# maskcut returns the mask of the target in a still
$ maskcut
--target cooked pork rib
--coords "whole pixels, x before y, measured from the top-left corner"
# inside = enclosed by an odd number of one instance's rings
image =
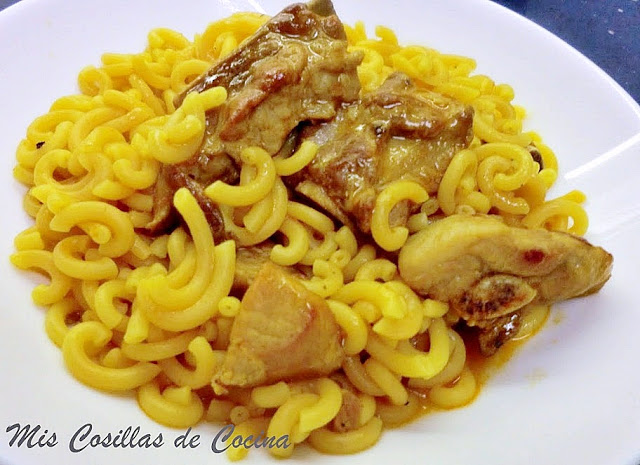
[[[340,367],[344,356],[341,344],[341,332],[325,300],[307,289],[295,278],[290,275],[282,268],[267,262],[249,287],[242,300],[241,309],[235,319],[231,330],[229,347],[222,366],[215,378],[217,383],[227,386],[247,387],[283,380],[327,375]]]
[[[473,109],[445,96],[416,88],[408,77],[401,73],[393,73],[379,89],[363,96],[359,103],[344,107],[331,122],[305,128],[302,132],[302,138],[312,140],[320,146],[319,152],[308,167],[289,181],[298,192],[312,200],[345,224],[356,224],[362,232],[369,233],[371,216],[377,195],[390,182],[402,179],[415,180],[432,193],[436,192],[441,179],[455,152],[467,147],[472,138]],[[393,211],[391,222],[402,223],[408,213],[405,205]]]
[[[233,287],[234,291],[244,293],[253,282],[265,263],[270,262],[270,254],[275,244],[269,241],[266,241],[261,244],[249,247],[241,247],[236,250],[236,261]]]
[[[239,162],[242,149],[249,146],[260,146],[272,155],[278,152],[293,129],[302,121],[325,121],[334,117],[341,104],[353,102],[359,97],[360,85],[356,70],[362,59],[362,52],[348,53],[346,37],[342,24],[336,15],[330,0],[317,0],[307,4],[295,4],[286,8],[261,27],[251,38],[197,79],[175,102],[179,105],[187,93],[203,91],[216,86],[226,87],[228,100],[220,107],[208,113],[205,135],[199,154],[194,154],[199,163],[229,156]],[[187,187],[194,192],[200,192],[210,182],[209,178],[191,174],[189,168],[194,164],[191,160],[183,164],[165,168],[160,176],[169,179],[158,182],[155,202],[154,219],[148,228],[155,231],[166,224],[169,212],[165,205],[171,204],[171,196],[177,187]],[[219,215],[216,207],[201,196],[196,196],[203,208],[217,218],[213,225],[214,233],[218,231]]]
[[[490,321],[504,323],[499,319],[510,315],[529,304],[548,304],[595,292],[610,278],[613,257],[600,247],[593,246],[584,239],[565,233],[509,227],[495,217],[481,216],[453,215],[433,223],[410,238],[400,252],[398,261],[400,274],[407,284],[423,295],[447,302],[469,325],[495,330],[495,325],[486,325]]]
[[[331,119],[342,104],[352,102],[358,98],[360,86],[356,70],[362,59],[362,52],[348,53],[346,37],[343,27],[329,0],[322,0],[304,4],[291,5],[275,16],[261,28],[245,43],[196,80],[183,96],[190,92],[201,92],[214,86],[222,86],[227,89],[228,99],[219,111],[211,112],[202,150],[207,153],[227,153],[238,160],[241,150],[248,145],[259,145],[273,155],[277,152],[290,132],[302,121],[318,121]]]

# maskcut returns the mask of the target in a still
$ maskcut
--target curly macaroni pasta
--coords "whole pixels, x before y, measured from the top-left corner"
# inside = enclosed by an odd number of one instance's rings
[[[396,69],[409,75],[418,85],[474,106],[474,142],[454,156],[433,199],[418,183],[402,180],[389,184],[376,198],[371,227],[373,241],[365,241],[315,208],[292,199],[281,178],[302,171],[318,152],[318,145],[306,141],[290,158],[272,157],[259,146],[242,149],[240,182],[235,186],[217,180],[205,189],[206,197],[217,204],[232,240],[215,243],[205,216],[193,194],[183,188],[176,192],[172,203],[184,222],[170,233],[151,238],[140,228],[151,219],[153,188],[161,168],[188,160],[201,144],[206,128],[205,113],[224,103],[228,93],[222,86],[189,95],[177,109],[173,100],[216,60],[230,53],[267,20],[262,16],[243,12],[212,24],[192,41],[167,28],[150,31],[146,50],[137,54],[104,53],[100,67],[88,66],[77,75],[80,94],[56,99],[48,113],[35,119],[17,149],[14,176],[27,187],[23,206],[36,223],[17,236],[11,261],[17,268],[40,270],[51,280],[34,288],[33,302],[46,307],[45,326],[48,336],[62,351],[66,367],[80,382],[104,391],[136,391],[139,407],[152,419],[169,427],[186,428],[203,421],[234,423],[237,436],[260,433],[288,437],[289,446],[269,449],[275,457],[290,457],[303,441],[325,454],[354,453],[375,445],[384,427],[397,425],[417,417],[426,407],[453,408],[469,403],[478,391],[477,374],[468,362],[464,339],[453,329],[448,304],[420,297],[401,281],[391,253],[401,248],[410,232],[418,231],[439,214],[477,213],[501,215],[511,224],[585,234],[588,223],[578,191],[553,200],[545,199],[559,172],[556,157],[535,132],[523,132],[524,109],[513,104],[513,88],[474,73],[475,60],[418,46],[402,47],[392,30],[378,26],[375,39],[367,36],[362,22],[346,29],[350,48],[365,53],[357,72],[364,92],[377,88]],[[289,381],[221,394],[210,384],[229,346],[230,328],[242,305],[240,296],[231,294],[238,248],[258,245],[270,238],[276,241],[268,255],[275,264],[304,271],[299,279],[306,288],[324,298],[343,334],[345,359],[338,375],[297,382]],[[398,203],[409,201],[421,207],[404,225],[390,227],[389,214]],[[347,404],[358,413],[347,431],[335,426]],[[526,316],[526,329],[538,328],[549,309],[537,309]],[[247,450],[231,447],[227,453],[233,461],[246,455]],[[531,158],[532,143],[540,154],[543,168]]]

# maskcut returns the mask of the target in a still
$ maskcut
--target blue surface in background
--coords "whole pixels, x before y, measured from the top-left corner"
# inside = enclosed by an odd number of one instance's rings
[[[636,101],[640,103],[640,0],[496,0],[496,2],[511,9],[535,22],[564,40],[593,61],[617,81]]]
[[[581,52],[612,76],[636,101],[640,103],[640,0],[494,0],[499,3],[530,19],[561,38]],[[0,0],[0,11],[15,2],[18,0]]]

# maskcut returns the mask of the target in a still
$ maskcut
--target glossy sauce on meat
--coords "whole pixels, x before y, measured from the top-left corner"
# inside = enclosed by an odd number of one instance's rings
[[[418,293],[448,303],[453,310],[470,325],[480,327],[483,352],[489,355],[507,339],[517,331],[519,322],[517,312],[525,309],[528,304],[548,305],[555,302],[589,294],[598,291],[611,276],[613,256],[600,247],[594,246],[582,238],[566,233],[537,229],[528,229],[509,226],[494,216],[455,214],[434,222],[408,239],[398,256],[398,268],[404,281]]]
[[[420,184],[430,193],[435,193],[451,159],[456,152],[468,146],[472,138],[473,109],[457,101],[416,87],[407,76],[401,73],[394,73],[376,90],[363,96],[357,103],[344,107],[331,122],[303,128],[300,139],[313,141],[321,147],[314,160],[300,173],[289,179],[288,184],[295,186],[296,191],[315,202],[344,224],[355,225],[365,234],[369,234],[371,217],[377,195],[390,183],[397,180],[411,180]],[[391,224],[404,224],[409,213],[405,203],[392,212]]]
[[[273,156],[281,149],[292,130],[302,121],[318,122],[332,119],[343,104],[353,102],[359,97],[360,85],[356,70],[362,59],[362,52],[348,52],[345,31],[328,0],[317,0],[307,4],[295,4],[288,7],[265,24],[250,38],[228,56],[213,65],[210,70],[198,78],[176,101],[177,107],[189,92],[200,92],[219,85],[226,88],[228,97],[224,104],[208,113],[204,140],[200,149],[193,159],[181,164],[163,168],[155,193],[154,218],[148,227],[152,232],[161,231],[171,225],[171,202],[173,193],[180,187],[187,187],[195,196],[211,223],[214,236],[218,239],[226,236],[217,206],[207,199],[203,191],[206,186],[217,179],[232,183],[238,180],[235,165],[239,162],[242,149],[252,146],[260,146]],[[226,167],[217,178],[206,171],[209,164]]]

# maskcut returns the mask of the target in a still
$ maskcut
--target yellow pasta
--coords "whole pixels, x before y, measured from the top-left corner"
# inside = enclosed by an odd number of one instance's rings
[[[442,386],[433,387],[429,392],[429,400],[438,406],[444,408],[452,408],[459,407],[468,403],[476,396],[476,383],[475,378],[469,369],[464,369],[456,382],[452,387]]]
[[[125,299],[132,299],[134,294],[127,290],[125,280],[114,279],[101,284],[96,291],[94,297],[94,306],[97,315],[105,326],[110,329],[117,327],[124,320],[129,320],[116,306],[114,299],[118,298]]]
[[[283,266],[293,265],[301,261],[305,256],[309,249],[309,235],[304,226],[294,219],[286,218],[280,227],[280,231],[287,239],[288,244],[284,245],[276,244],[270,253],[270,257],[273,262]]]
[[[314,275],[310,281],[304,280],[300,282],[308,289],[322,297],[328,297],[336,293],[343,285],[343,277],[342,272],[336,265],[326,260],[318,259],[313,262],[313,273]]]
[[[274,158],[274,162],[277,175],[282,176],[289,176],[303,169],[315,156],[318,150],[318,145],[310,141],[304,141],[294,154],[287,158],[286,159]]]
[[[458,201],[456,195],[461,186],[460,185],[464,176],[471,176],[474,184],[477,170],[478,160],[476,153],[472,150],[460,150],[452,159],[443,177],[438,189],[438,203],[443,212],[448,215],[454,214]]]
[[[211,281],[215,265],[214,258],[214,244],[209,227],[203,212],[198,206],[194,197],[184,187],[174,194],[174,206],[183,217],[191,233],[194,242],[196,266],[189,282],[178,288],[170,286],[171,277],[159,275],[149,277],[140,284],[139,290],[164,309],[171,310],[183,309],[192,305],[202,296]]]
[[[178,93],[182,92],[186,88],[187,88],[191,80],[203,73],[210,67],[209,62],[197,59],[190,59],[178,63],[172,70],[170,79],[171,81],[171,87],[174,92]]]
[[[246,421],[250,418],[250,414],[249,409],[243,405],[239,405],[232,408],[229,415],[231,422],[237,425]]]
[[[442,319],[435,319],[429,328],[429,334],[431,338],[431,346],[428,353],[421,352],[411,347],[407,347],[403,350],[394,349],[385,344],[376,334],[370,332],[366,348],[371,355],[392,371],[400,375],[410,377],[431,377],[442,371],[448,361],[449,353],[449,341],[446,327]]]
[[[21,232],[16,236],[14,240],[14,244],[15,248],[19,251],[28,250],[43,250],[45,246],[42,236],[36,227],[31,227]]]
[[[349,263],[351,259],[351,255],[345,249],[341,248],[338,243],[338,249],[331,253],[329,257],[329,261],[336,266],[341,270],[345,268]]]
[[[588,227],[588,218],[586,213],[579,203],[562,198],[558,198],[547,202],[535,208],[522,220],[524,225],[530,228],[544,227],[545,223],[554,217],[572,218],[573,223],[572,227],[566,228],[567,232],[578,235],[584,235]]]
[[[273,212],[274,205],[273,201],[273,197],[269,195],[252,205],[247,213],[243,216],[242,221],[247,231],[254,234],[262,229],[268,221]]]
[[[188,350],[193,355],[195,366],[194,370],[187,369],[174,358],[165,359],[160,361],[159,365],[170,380],[178,386],[187,386],[194,390],[209,385],[217,367],[222,361],[220,356],[213,351],[208,341],[202,336],[198,336],[189,343]]]
[[[278,407],[285,403],[291,397],[291,392],[287,383],[281,381],[273,385],[267,386],[263,386],[252,389],[251,396],[252,400],[257,406],[265,408],[273,408]]]
[[[533,160],[529,152],[525,149],[514,144],[500,143],[488,143],[475,148],[474,150],[480,162],[490,157],[495,156],[510,160],[517,168],[509,173],[497,173],[493,182],[497,189],[508,191],[512,191],[522,186],[531,176],[535,174]]]
[[[514,195],[513,191],[503,191],[497,188],[494,181],[498,174],[503,174],[511,168],[511,161],[505,158],[496,156],[492,156],[483,160],[478,167],[478,185],[481,191],[490,201],[492,206],[497,208],[503,212],[510,214],[524,214],[528,213],[530,208],[525,199]]]
[[[71,288],[73,279],[62,273],[56,266],[53,259],[53,255],[50,251],[40,250],[25,250],[13,254],[10,261],[17,267],[21,269],[28,269],[33,268],[44,271],[50,278],[50,284],[40,284],[33,289],[32,296],[34,302],[40,305],[48,305],[59,301],[64,298]]]
[[[158,327],[169,330],[182,331],[196,327],[213,317],[217,312],[218,301],[229,293],[233,281],[235,257],[235,249],[232,241],[227,241],[215,247],[214,253],[216,266],[210,282],[200,299],[187,308],[176,311],[168,311],[160,309],[156,306],[145,308],[147,318]]]
[[[135,363],[122,354],[122,351],[118,348],[113,348],[104,354],[100,359],[100,363],[104,366],[110,368],[127,368],[133,366]]]
[[[101,257],[96,260],[84,260],[79,258],[75,255],[84,255],[88,250],[90,243],[90,238],[87,236],[70,236],[57,243],[53,250],[53,260],[57,268],[67,275],[76,278],[94,280],[112,279],[116,277],[118,273],[118,268],[115,262],[110,257]]]
[[[181,106],[167,118],[162,120],[163,124],[159,127],[151,128],[147,137],[148,152],[155,158],[164,163],[173,164],[181,162],[191,157],[201,144],[205,130],[205,112],[222,104],[226,99],[226,92],[224,88],[216,87],[200,93],[189,93]]]
[[[404,200],[410,200],[417,203],[423,203],[428,199],[428,195],[426,191],[420,184],[410,181],[395,181],[384,189],[377,197],[371,221],[371,232],[374,239],[379,246],[388,251],[398,250],[405,243],[409,233],[407,228],[403,226],[390,227],[389,222],[389,216],[393,208],[400,202]]]
[[[445,385],[455,380],[460,374],[465,367],[466,357],[466,350],[464,342],[460,336],[455,332],[450,329],[449,334],[452,343],[448,362],[443,370],[435,376],[427,378],[411,378],[408,382],[409,387],[421,389],[426,389],[441,385]]]
[[[290,201],[287,205],[287,212],[289,216],[298,220],[303,223],[308,225],[320,233],[325,235],[334,230],[334,225],[332,220],[321,212],[301,203]]]
[[[316,382],[319,399],[315,404],[301,408],[299,412],[299,423],[298,425],[300,433],[305,434],[322,427],[331,421],[338,412],[342,404],[342,393],[338,385],[333,381],[327,378],[321,378]]]
[[[221,181],[216,181],[205,190],[206,194],[214,201],[218,203],[233,206],[246,206],[256,203],[266,197],[269,192],[273,189],[276,179],[276,170],[274,162],[271,156],[265,150],[254,147],[243,150],[241,155],[243,163],[256,167],[256,173],[254,178],[248,183],[244,185],[234,186],[228,185]]]
[[[372,327],[373,331],[380,335],[393,340],[400,340],[409,339],[416,335],[421,330],[425,317],[422,305],[419,298],[407,285],[400,281],[393,281],[385,284],[386,287],[391,289],[398,294],[402,296],[407,306],[407,313],[404,318],[399,319],[383,315]]]
[[[178,428],[184,428],[195,425],[202,417],[204,413],[204,408],[200,399],[189,387],[175,388],[168,388],[161,392],[157,384],[153,381],[145,384],[138,389],[138,402],[141,408],[148,415],[156,421],[165,425]]]
[[[301,393],[292,396],[277,409],[270,422],[267,432],[267,436],[282,437],[286,436],[290,438],[297,423],[299,422],[301,410],[317,403],[320,397],[316,394],[310,393]],[[294,445],[291,441],[287,448],[272,448],[269,452],[276,457],[283,458],[290,457],[293,453],[294,449]]]
[[[124,342],[133,344],[141,342],[145,340],[149,337],[150,328],[150,324],[143,311],[141,310],[139,300],[135,299],[131,305],[131,315],[127,323],[125,333],[123,339]]]
[[[356,453],[376,444],[384,426],[394,427],[417,417],[426,407],[457,408],[474,400],[479,385],[467,359],[466,344],[453,325],[460,319],[447,303],[417,295],[400,277],[395,253],[412,234],[451,214],[498,214],[507,224],[585,234],[588,224],[583,194],[577,190],[551,200],[546,195],[558,177],[558,159],[537,133],[523,131],[524,109],[514,104],[514,89],[475,72],[475,60],[419,46],[401,46],[393,30],[379,25],[371,38],[362,23],[345,27],[350,50],[363,52],[363,62],[356,68],[363,95],[378,88],[395,70],[406,73],[419,88],[449,96],[473,107],[473,141],[453,156],[433,197],[421,184],[409,178],[387,181],[371,206],[371,239],[362,235],[315,206],[303,203],[285,178],[303,173],[322,148],[322,143],[307,140],[274,156],[258,144],[241,146],[232,158],[240,180],[227,183],[216,177],[199,191],[182,186],[166,204],[183,222],[151,234],[146,228],[156,220],[158,192],[169,170],[190,164],[195,153],[221,150],[207,145],[213,127],[210,115],[219,107],[235,112],[233,90],[215,86],[199,92],[186,92],[213,63],[232,53],[268,19],[263,14],[239,13],[213,23],[191,40],[167,28],[149,31],[145,51],[131,54],[103,53],[100,66],[86,66],[78,75],[79,94],[57,98],[47,113],[34,119],[16,150],[15,178],[27,187],[22,205],[35,224],[16,235],[11,261],[17,268],[39,270],[51,281],[36,286],[31,296],[36,304],[46,306],[45,329],[53,344],[60,347],[66,367],[78,381],[102,391],[135,391],[140,409],[153,420],[170,427],[189,428],[202,421],[231,424],[236,428],[225,440],[229,460],[240,460],[248,454],[244,438],[266,434],[282,440],[268,451],[278,458],[291,457],[297,444],[305,442],[325,454]],[[238,248],[266,245],[268,260],[291,271],[296,281],[323,300],[337,325],[343,358],[341,367],[330,375],[301,380],[286,379],[238,388],[219,385],[215,378],[227,355],[238,315],[243,311],[244,284],[237,279],[245,271]],[[532,306],[521,312],[521,326],[516,338],[526,338],[545,322],[548,306]],[[212,231],[205,203],[218,209],[224,229]]]
[[[367,373],[371,378],[384,392],[390,399],[393,404],[398,405],[402,405],[406,403],[408,398],[408,393],[406,389],[402,384],[398,376],[395,375],[383,365],[371,357],[365,362],[364,366]]]
[[[218,304],[218,310],[222,316],[229,317],[234,317],[239,313],[240,309],[241,302],[235,297],[231,296],[221,298]]]
[[[125,341],[121,346],[124,353],[128,357],[134,360],[143,361],[155,361],[164,359],[178,355],[185,352],[191,342],[198,334],[198,330],[194,330],[185,332],[153,342],[154,341],[135,343],[129,343]]]
[[[234,220],[234,208],[228,205],[220,205],[225,224],[225,229],[235,238],[240,246],[248,246],[257,244],[264,241],[279,230],[287,214],[287,209],[288,195],[286,187],[280,178],[277,178],[272,190],[268,195],[272,206],[271,214],[267,220],[258,231],[252,232],[245,228],[238,226]]]
[[[407,402],[402,405],[396,405],[385,402],[378,402],[377,405],[376,414],[382,421],[385,426],[394,427],[404,424],[419,415],[423,405],[417,395],[413,393],[409,393]]]
[[[358,452],[369,448],[376,443],[380,436],[382,429],[382,422],[378,417],[373,417],[364,425],[357,429],[343,433],[337,433],[324,428],[312,432],[309,438],[309,443],[317,450],[329,454],[346,454]]]
[[[219,423],[228,422],[230,417],[230,413],[234,406],[233,402],[226,400],[222,400],[213,398],[210,403],[205,414],[205,419],[208,421],[215,422]]]
[[[49,337],[58,347],[62,347],[65,337],[69,330],[66,320],[71,313],[78,311],[79,307],[73,299],[69,298],[66,298],[51,305],[46,314],[45,321],[45,329]]]
[[[359,353],[365,348],[368,334],[368,326],[362,317],[345,303],[333,300],[328,300],[327,302],[337,322],[346,334],[344,345],[344,350],[346,355],[354,355]]]
[[[380,280],[384,282],[392,281],[397,272],[397,266],[391,261],[384,259],[374,259],[363,264],[358,270],[355,276],[355,281],[373,281]]]
[[[73,203],[66,207],[56,214],[51,221],[50,226],[52,230],[62,232],[69,232],[73,226],[83,223],[90,222],[103,223],[108,227],[111,232],[111,237],[106,243],[100,244],[98,248],[100,253],[108,257],[117,257],[123,255],[131,248],[135,239],[135,235],[131,221],[128,216],[121,211],[109,204],[103,202],[91,201]]]
[[[85,384],[98,389],[110,391],[126,391],[142,385],[153,379],[160,371],[160,367],[154,364],[146,362],[140,362],[130,367],[124,368],[109,368],[99,364],[90,357],[111,340],[112,332],[99,322],[82,322],[71,329],[64,338],[62,350],[67,367],[76,378]]]
[[[343,273],[346,282],[352,281],[355,277],[359,269],[366,263],[376,258],[376,249],[370,244],[366,244],[360,248],[356,254],[347,265],[343,268]]]
[[[259,443],[259,439],[264,433],[268,424],[268,418],[250,418],[236,424],[233,435],[227,441],[227,445],[232,446],[227,449],[227,458],[231,461],[235,461],[243,459],[249,452],[249,447],[253,444]]]
[[[343,226],[337,231],[335,236],[335,240],[341,250],[343,250],[346,252],[349,259],[350,260],[355,256],[358,251],[358,245],[357,240],[353,232],[349,227]]]
[[[333,296],[334,299],[350,304],[359,300],[363,300],[379,306],[381,313],[385,316],[393,318],[403,318],[407,312],[407,306],[405,301],[400,295],[378,282],[361,280],[363,281],[355,281],[347,284],[338,290]]]
[[[311,244],[307,252],[300,262],[302,265],[313,265],[317,260],[328,261],[338,248],[338,244],[335,240],[335,231],[330,231],[324,235],[324,239],[320,242],[313,238],[311,234],[309,239]]]
[[[371,396],[384,396],[385,393],[369,375],[361,361],[359,356],[346,356],[342,366],[344,372],[351,384],[361,392]]]

